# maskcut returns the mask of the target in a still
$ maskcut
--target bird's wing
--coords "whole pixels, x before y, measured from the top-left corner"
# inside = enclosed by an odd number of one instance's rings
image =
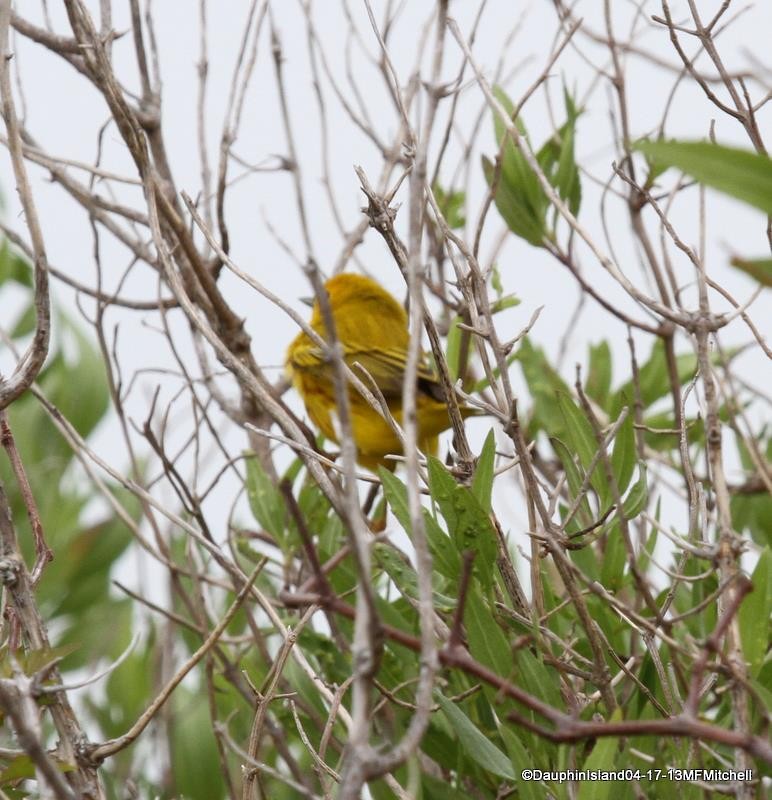
[[[401,398],[407,354],[401,347],[384,348],[368,347],[344,347],[344,360],[356,375],[360,372],[355,365],[359,364],[372,377],[380,391],[387,400]],[[321,348],[309,340],[293,344],[287,364],[294,370],[307,373],[314,373],[328,380],[332,380],[332,369]],[[435,371],[426,359],[422,358],[418,367],[418,387],[420,391],[441,401],[442,393]]]
[[[309,372],[329,369],[326,363],[322,349],[306,337],[302,340],[296,340],[291,347],[288,356],[288,365],[293,369]]]
[[[401,398],[406,362],[406,352],[401,348],[378,348],[370,347],[366,349],[345,349],[345,360],[356,374],[355,364],[361,365],[371,376],[386,399],[393,398]],[[434,387],[439,388],[436,374],[427,361],[423,359],[419,363],[417,376],[419,389],[434,396]]]

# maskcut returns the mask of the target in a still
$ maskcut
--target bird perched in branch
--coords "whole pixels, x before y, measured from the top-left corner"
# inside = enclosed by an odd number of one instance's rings
[[[402,392],[409,340],[407,313],[397,300],[372,279],[354,274],[340,274],[325,283],[336,334],[346,364],[357,375],[357,363],[370,375],[383,396],[394,419],[402,425]],[[338,443],[339,437],[334,382],[334,363],[326,357],[322,348],[302,331],[289,345],[286,356],[286,367],[295,387],[301,395],[310,418],[326,437]],[[402,444],[389,424],[360,392],[350,386],[348,392],[352,429],[359,465],[374,471],[379,465],[393,470],[396,462],[384,459],[387,454],[402,454]],[[443,391],[435,372],[426,360],[422,359],[418,366],[416,404],[419,446],[424,452],[436,454],[439,434],[451,425]],[[323,340],[328,336],[318,300],[314,303],[309,325]],[[461,407],[464,416],[474,413],[472,409]]]

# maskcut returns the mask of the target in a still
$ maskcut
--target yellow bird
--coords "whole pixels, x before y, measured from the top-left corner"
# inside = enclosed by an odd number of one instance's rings
[[[350,368],[359,363],[370,374],[383,395],[395,420],[402,425],[402,391],[409,339],[407,314],[401,304],[376,282],[366,277],[353,274],[340,274],[325,283],[338,339],[343,349],[343,358]],[[286,369],[303,400],[309,417],[327,438],[337,442],[339,434],[333,378],[334,365],[326,359],[322,350],[305,332],[300,332],[289,345],[286,356]],[[401,444],[390,426],[356,389],[349,387],[352,432],[357,450],[357,460],[364,467],[374,471],[379,465],[394,470],[394,460],[385,460],[386,454],[402,454]],[[451,425],[441,386],[435,373],[423,359],[419,366],[416,399],[419,446],[424,452],[436,454],[439,434]],[[319,304],[315,300],[309,326],[322,337],[326,338],[326,330]],[[467,416],[473,409],[462,408],[462,413]]]

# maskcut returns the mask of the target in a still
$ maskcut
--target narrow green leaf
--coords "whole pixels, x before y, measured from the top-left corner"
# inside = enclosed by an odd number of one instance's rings
[[[448,527],[449,533],[453,538],[453,532],[458,526],[458,514],[454,501],[454,497],[457,485],[453,477],[436,458],[430,457],[428,461],[428,472],[430,493],[433,500],[439,508],[440,512]]]
[[[765,676],[762,673],[761,680],[751,679],[750,684],[761,699],[763,708],[769,713],[772,713],[772,692],[769,687],[772,687],[772,682],[769,675]],[[766,670],[771,673],[772,670]]]
[[[566,445],[556,437],[552,437],[550,441],[558,457],[565,472],[572,501],[577,498],[584,479],[584,473],[574,462],[572,453]],[[581,502],[575,519],[579,520],[581,524],[572,524],[569,529],[577,530],[592,523],[592,512],[586,495]]]
[[[601,571],[601,583],[613,593],[621,588],[624,581],[624,568],[626,560],[626,550],[618,523],[613,525],[608,531],[603,555]]]
[[[452,787],[447,781],[436,778],[427,773],[423,773],[421,776],[423,795],[419,800],[469,800],[468,794]]]
[[[492,609],[487,605],[476,586],[470,585],[464,610],[464,619],[471,654],[478,661],[491,669],[503,678],[509,677],[514,668],[510,645],[503,631],[496,621]]]
[[[678,169],[690,175],[700,182],[749,204],[772,216],[772,160],[767,156],[749,151],[701,141],[640,141],[633,147],[659,162]]]
[[[650,532],[643,548],[639,553],[637,566],[640,574],[645,575],[649,567],[652,556],[655,550],[658,537],[658,524],[652,524]],[[655,523],[659,523],[661,507],[661,496],[657,502],[654,518]]]
[[[598,446],[591,424],[569,395],[559,392],[557,400],[566,425],[566,437],[578,455],[583,467],[587,470],[596,454]],[[604,508],[608,503],[610,496],[608,483],[601,459],[598,459],[591,476],[591,483],[597,492]]]
[[[393,547],[383,543],[376,543],[374,547],[374,554],[377,561],[394,583],[397,588],[403,596],[415,600],[419,598],[417,574],[411,565],[405,561]],[[456,601],[438,592],[433,592],[433,601],[434,607],[441,611],[449,612],[456,608]]]
[[[637,456],[635,441],[633,420],[634,416],[632,408],[628,407],[628,414],[615,436],[612,453],[610,458],[612,471],[617,484],[620,496],[624,494],[631,480],[636,462]]]
[[[438,505],[447,524],[449,533],[459,554],[469,549],[475,553],[474,572],[486,588],[490,586],[493,578],[493,567],[497,552],[496,533],[488,515],[469,488],[459,486],[437,458],[429,457],[428,462],[429,485],[432,498]]]
[[[513,660],[515,667],[515,674],[519,676],[520,683],[532,694],[555,708],[562,709],[565,705],[559,690],[559,680],[556,680],[554,670],[545,666],[538,656],[531,652],[528,648],[524,647],[513,652]]]
[[[3,240],[2,245],[0,245],[0,286],[7,281],[11,281],[31,289],[33,285],[32,272],[32,265],[26,258],[13,249],[12,249],[7,240]]]
[[[504,290],[501,280],[501,274],[498,265],[494,263],[491,269],[491,284],[498,298],[502,297]]]
[[[456,315],[451,319],[447,337],[446,350],[446,359],[451,379],[453,383],[458,379],[460,366],[460,355],[462,336],[462,331],[459,327],[459,323],[463,321],[460,316]]]
[[[618,739],[614,737],[602,737],[597,740],[590,754],[585,761],[582,769],[586,770],[611,771],[614,767],[615,758],[618,748]],[[615,788],[615,782],[607,781],[590,781],[581,781],[579,788],[578,800],[607,800]],[[618,721],[622,719],[621,711],[617,708],[612,717],[612,721]]]
[[[82,436],[87,436],[96,426],[106,412],[109,404],[109,393],[103,358],[93,341],[85,334],[80,325],[64,312],[56,311],[56,324],[60,331],[66,350],[62,359],[55,359],[51,364],[51,372],[46,381],[46,391],[56,392],[58,399],[57,405],[60,411],[76,428]],[[82,390],[85,385],[89,391]]]
[[[15,785],[21,780],[34,779],[36,772],[35,764],[29,756],[24,755],[14,757],[10,760],[0,774],[0,786]]]
[[[486,376],[475,383],[472,389],[472,393],[477,393],[481,392],[490,386],[490,381],[487,376]],[[517,358],[517,352],[515,352],[506,357],[506,364],[508,368]],[[501,373],[500,369],[498,367],[494,367],[492,372],[494,379],[498,379]]]
[[[589,354],[589,365],[585,388],[586,393],[602,407],[606,408],[608,400],[612,377],[611,351],[608,342],[604,340],[596,345],[590,347]]]
[[[502,155],[502,169],[506,182],[535,219],[543,222],[548,203],[547,199],[537,177],[524,157],[517,148],[503,121],[494,111],[493,118],[497,144],[501,147],[502,142],[506,139]],[[511,120],[515,112],[514,105],[501,87],[494,87],[493,93],[506,110]],[[522,137],[528,142],[528,133],[522,118],[518,115],[513,123]]]
[[[639,386],[641,398],[644,408],[647,408],[670,391],[670,386],[664,344],[661,339],[657,339],[653,346],[648,360],[639,369]],[[693,353],[679,355],[676,359],[676,368],[681,386],[693,378],[697,368],[697,359]],[[612,417],[616,417],[628,398],[636,397],[632,381],[628,381],[616,391],[610,409]]]
[[[487,514],[491,514],[491,500],[494,477],[495,442],[493,430],[491,430],[486,437],[482,450],[476,465],[471,485],[471,490],[483,509]]]
[[[389,576],[401,593],[410,598],[414,599],[418,597],[417,576],[414,569],[389,545],[382,543],[375,543],[373,553],[377,562]]]
[[[273,484],[256,457],[250,455],[245,459],[247,475],[246,485],[248,501],[252,512],[257,522],[267,531],[276,537],[278,543],[283,542],[286,525],[286,515],[283,498],[278,490]]]
[[[546,233],[543,221],[524,203],[523,199],[513,188],[502,169],[494,197],[495,205],[511,232],[535,246],[542,246]],[[484,175],[489,187],[493,186],[495,171],[494,164],[483,155],[482,162]]]
[[[494,301],[491,305],[491,314],[496,314],[509,308],[517,307],[522,302],[515,294],[509,294]]]
[[[29,302],[15,320],[10,332],[10,337],[15,340],[31,335],[35,331],[36,325],[36,314],[33,302]]]
[[[322,528],[326,521],[329,515],[331,506],[329,502],[318,485],[312,480],[307,480],[302,485],[297,499],[298,505],[307,525],[310,530],[318,530]]]
[[[460,570],[460,557],[448,536],[443,531],[428,511],[422,510],[426,535],[436,570],[453,581],[458,578]],[[408,535],[412,537],[412,527],[409,513],[407,497],[407,487],[393,473],[381,467],[379,473],[385,496],[393,513]]]
[[[749,666],[750,675],[756,677],[761,669],[769,643],[770,620],[772,613],[772,550],[767,546],[762,552],[751,577],[753,591],[744,599],[738,614],[739,624],[744,657]]]
[[[735,257],[730,262],[733,266],[749,275],[766,287],[772,287],[772,259],[751,259],[751,260]]]
[[[565,423],[557,401],[556,392],[570,393],[568,387],[549,362],[541,348],[534,347],[529,338],[525,337],[516,353],[516,357],[520,364],[530,393],[534,401],[533,413],[535,421],[551,436],[564,436]]]
[[[528,781],[523,779],[522,772],[534,768],[534,755],[526,749],[516,734],[507,727],[500,726],[499,730],[508,752],[515,774],[519,792],[517,796],[522,800],[540,800],[544,797],[538,783],[532,780]]]
[[[452,581],[457,583],[461,570],[461,557],[451,540],[427,509],[423,509],[424,525],[435,568],[443,575]]]
[[[641,461],[638,466],[639,472],[639,478],[631,489],[628,495],[623,502],[624,514],[627,519],[634,519],[646,507],[648,500],[648,490],[646,465]]]
[[[446,192],[440,185],[435,183],[432,190],[440,210],[448,225],[452,229],[459,229],[465,227],[466,221],[464,211],[466,196],[463,191],[454,191]]]
[[[175,766],[175,785],[179,796],[196,800],[211,800],[225,795],[225,787],[207,703],[202,703],[191,690],[183,686],[177,688],[170,702],[173,704],[172,714],[177,724],[171,726],[169,740],[171,761]]]
[[[562,199],[567,202],[573,215],[577,215],[581,204],[581,187],[579,171],[575,160],[574,147],[575,132],[573,123],[567,123],[564,127],[560,149],[560,153],[554,183]]]
[[[378,474],[382,484],[385,497],[395,517],[408,535],[412,535],[412,525],[409,511],[406,486],[390,471],[382,467],[378,467]]]
[[[458,738],[463,749],[470,758],[485,770],[507,780],[516,780],[517,776],[514,772],[509,758],[484,735],[458,706],[436,691],[435,696],[442,711]]]

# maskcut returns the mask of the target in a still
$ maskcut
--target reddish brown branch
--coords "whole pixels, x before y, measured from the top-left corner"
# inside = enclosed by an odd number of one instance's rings
[[[54,556],[45,539],[43,528],[35,499],[11,430],[8,421],[7,413],[4,409],[0,414],[0,443],[6,452],[21,493],[30,523],[33,536],[36,558],[34,566],[31,572],[31,581],[33,588],[37,583],[46,564],[53,560]]]
[[[562,743],[582,741],[600,737],[637,736],[649,736],[684,737],[699,741],[709,741],[741,749],[753,756],[772,764],[772,744],[762,737],[726,729],[700,720],[689,712],[659,720],[636,720],[616,722],[600,722],[579,720],[542,701],[478,662],[464,648],[447,646],[439,651],[440,662],[446,668],[457,669],[495,688],[500,695],[513,699],[528,709],[537,713],[552,724],[551,728],[536,723],[515,710],[508,714],[508,719],[551,741]],[[301,595],[285,592],[280,594],[280,598],[286,605],[294,607],[318,604],[350,619],[354,619],[355,609],[336,597],[326,598],[316,594]],[[421,649],[420,639],[383,622],[382,631],[385,638],[417,652]],[[731,618],[716,627],[719,633]]]

